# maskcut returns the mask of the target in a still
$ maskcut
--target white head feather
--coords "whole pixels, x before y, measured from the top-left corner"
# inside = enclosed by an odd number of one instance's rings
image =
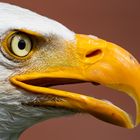
[[[17,90],[16,91],[16,87],[12,86],[9,82],[9,77],[13,74],[19,69],[15,63],[5,58],[5,56],[0,52],[0,90],[1,91],[0,96],[0,139],[3,140],[16,140],[22,131],[24,130],[35,123],[40,122],[38,121],[43,120],[49,118],[63,115],[72,114],[73,112],[65,110],[53,109],[43,109],[23,106],[20,101],[24,99],[25,100],[33,100],[38,97],[33,95],[30,96],[23,93],[23,91]],[[75,33],[74,33],[61,24],[55,21],[37,14],[29,10],[12,5],[4,3],[0,3],[0,39],[2,39],[6,32],[10,30],[19,29],[24,29],[33,31],[41,34],[47,37],[47,36],[51,35],[55,35],[66,40],[74,40],[74,37]]]
[[[67,40],[74,40],[74,37],[75,33],[71,31],[63,25],[54,20],[48,18],[40,15],[27,9],[23,8],[13,5],[6,3],[0,2],[0,39],[2,39],[6,32],[10,31],[8,30],[20,29],[24,29],[36,32],[41,34],[44,36],[54,35],[64,39]],[[6,78],[10,76],[16,68],[16,64],[13,62],[7,59],[0,53],[0,68],[1,72],[0,79],[0,83],[7,79]],[[0,86],[1,89],[5,88],[2,83]]]
[[[40,15],[36,13],[26,9],[13,5],[4,3],[0,3],[0,34],[5,33],[7,30],[12,29],[26,29],[40,33],[46,36],[50,34],[54,34],[59,36],[67,40],[73,40],[74,38],[74,32],[71,31],[67,28],[61,24],[56,21]]]

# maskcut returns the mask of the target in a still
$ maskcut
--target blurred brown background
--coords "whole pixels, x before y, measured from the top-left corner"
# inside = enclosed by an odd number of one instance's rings
[[[140,60],[140,22],[140,0],[3,0],[3,2],[7,2],[15,4],[27,8],[54,19],[62,23],[74,31],[78,33],[92,34],[104,39],[111,41],[118,44],[128,50],[135,55],[138,60]],[[92,116],[79,114],[81,115],[74,115],[76,116],[65,117],[49,120],[45,122],[36,125],[24,132],[19,140],[84,140],[102,140],[100,139],[109,140],[140,140],[140,126],[132,130],[129,130],[111,125],[93,118]],[[90,84],[77,84],[79,85],[63,86],[59,86],[59,87],[67,90],[90,95],[103,99],[108,99],[112,101],[126,110],[134,116],[135,112],[135,107],[133,101],[126,95],[119,93],[115,91],[101,86],[97,87],[93,86]]]

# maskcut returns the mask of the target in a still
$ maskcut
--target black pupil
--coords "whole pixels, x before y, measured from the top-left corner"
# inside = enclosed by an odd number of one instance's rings
[[[18,43],[18,48],[21,50],[25,49],[26,45],[25,41],[24,40],[20,40]]]

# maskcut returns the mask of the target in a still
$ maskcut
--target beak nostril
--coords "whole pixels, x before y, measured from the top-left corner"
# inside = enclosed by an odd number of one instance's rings
[[[88,58],[96,56],[102,53],[103,52],[99,49],[98,49],[96,50],[95,50],[87,54],[86,57]]]

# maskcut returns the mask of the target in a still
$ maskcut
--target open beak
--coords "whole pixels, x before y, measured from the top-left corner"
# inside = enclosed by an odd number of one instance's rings
[[[76,60],[77,66],[65,67],[61,66],[51,68],[45,72],[35,72],[12,76],[10,80],[13,84],[29,92],[48,96],[52,96],[60,98],[60,100],[52,101],[54,100],[42,100],[38,102],[36,101],[31,104],[38,104],[36,105],[63,107],[63,108],[76,110],[82,112],[89,113],[97,118],[110,123],[120,126],[128,128],[132,128],[140,123],[140,85],[139,87],[140,79],[140,66],[137,60],[129,53],[125,50],[118,46],[114,44],[95,37],[93,36],[89,36],[77,34],[75,37],[77,41],[73,42],[67,43],[68,48],[76,48],[72,51],[74,51],[76,55]],[[91,97],[75,93],[49,88],[49,86],[54,85],[59,85],[59,84],[80,82],[82,81],[94,82],[126,93],[133,98],[136,104],[137,112],[136,119],[136,123],[134,124],[131,119],[129,115],[124,111],[118,107],[108,102]],[[40,86],[44,84],[46,86]]]

